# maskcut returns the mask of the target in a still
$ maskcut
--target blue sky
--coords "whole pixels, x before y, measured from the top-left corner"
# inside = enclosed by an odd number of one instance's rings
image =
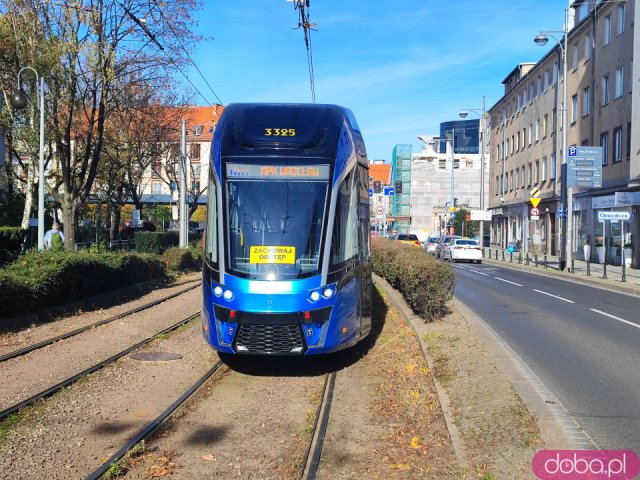
[[[458,119],[458,112],[463,108],[480,109],[483,94],[488,108],[502,96],[502,80],[520,62],[538,61],[551,47],[551,42],[545,47],[537,47],[532,40],[539,30],[561,30],[568,0],[455,0],[445,1],[371,0],[331,1],[310,0],[310,20],[318,25],[311,34],[316,98],[316,103],[335,103],[352,109],[363,133],[370,159],[391,160],[393,147],[397,144],[412,144],[414,152],[421,148],[416,135],[438,134],[440,122]],[[200,44],[191,54],[223,105],[235,102],[312,102],[303,32],[297,28],[298,14],[291,3],[284,0],[205,0],[205,7],[199,14],[198,33],[215,38]],[[211,104],[218,100],[193,67],[188,72],[189,77]],[[195,103],[208,103],[198,96]]]

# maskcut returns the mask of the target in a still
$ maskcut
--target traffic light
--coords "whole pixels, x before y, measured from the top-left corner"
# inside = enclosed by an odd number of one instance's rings
[[[395,183],[395,193],[397,194],[401,194],[402,192],[402,181],[398,180]]]
[[[456,197],[454,197],[454,207],[457,207],[458,203],[458,198]]]
[[[375,180],[373,183],[373,189],[374,193],[380,193],[382,192],[381,181]]]

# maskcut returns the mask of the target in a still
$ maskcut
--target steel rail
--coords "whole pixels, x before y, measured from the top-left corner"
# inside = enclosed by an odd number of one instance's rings
[[[150,302],[140,306],[91,324],[48,339],[46,339],[0,356],[0,362],[1,362],[24,355],[32,351],[79,334],[94,328],[142,311],[157,305],[163,302],[174,298],[180,295],[200,286],[202,282],[196,284],[181,290],[161,299]]]
[[[336,372],[331,372],[326,376],[321,403],[318,408],[318,414],[315,419],[312,434],[302,463],[299,472],[299,478],[302,480],[315,480],[317,471],[319,465],[330,413],[335,385]]]
[[[140,442],[148,437],[176,410],[189,398],[223,365],[223,361],[218,361],[214,366],[199,379],[179,398],[170,406],[156,418],[145,426],[139,433],[130,440],[112,456],[89,475],[85,480],[97,480],[103,476],[109,469],[111,465],[117,462],[125,456],[127,452]]]
[[[66,379],[52,387],[45,390],[0,412],[0,421],[25,407],[30,405],[39,400],[50,396],[67,386],[115,361],[133,351],[149,343],[159,335],[170,332],[191,321],[198,317],[201,313],[195,313],[153,335],[134,345],[118,353],[99,363],[94,365],[75,375]]]

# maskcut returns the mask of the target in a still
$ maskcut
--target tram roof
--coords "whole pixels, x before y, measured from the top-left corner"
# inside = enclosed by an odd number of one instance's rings
[[[331,157],[335,155],[341,130],[345,124],[361,139],[361,134],[353,113],[348,108],[329,104],[287,104],[265,103],[234,103],[226,107],[218,123],[217,132],[221,137],[223,155],[230,156],[265,155],[277,151],[278,156]]]

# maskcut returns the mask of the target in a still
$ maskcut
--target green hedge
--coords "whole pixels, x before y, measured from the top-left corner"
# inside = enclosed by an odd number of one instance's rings
[[[0,227],[0,266],[8,262],[14,260],[21,250],[25,238],[28,233],[28,230],[24,230],[20,227]]]
[[[170,271],[178,271],[199,270],[202,266],[202,250],[198,248],[190,247],[183,249],[176,247],[171,247],[162,254],[161,259]]]
[[[447,302],[452,298],[455,285],[455,274],[448,264],[437,261],[423,249],[382,238],[374,238],[372,242],[372,262],[374,272],[387,280],[395,289],[399,291],[416,314],[428,321],[440,318],[447,312]]]
[[[9,318],[22,314],[30,313],[43,308],[57,305],[153,279],[165,277],[167,268],[156,256],[126,253],[104,253],[96,254],[85,251],[77,252],[35,252],[23,256],[6,268],[0,271],[0,318]]]
[[[177,246],[179,243],[179,237],[177,232],[161,232],[137,231],[135,234],[135,247],[138,252],[143,253],[153,253],[160,254],[171,247]]]

